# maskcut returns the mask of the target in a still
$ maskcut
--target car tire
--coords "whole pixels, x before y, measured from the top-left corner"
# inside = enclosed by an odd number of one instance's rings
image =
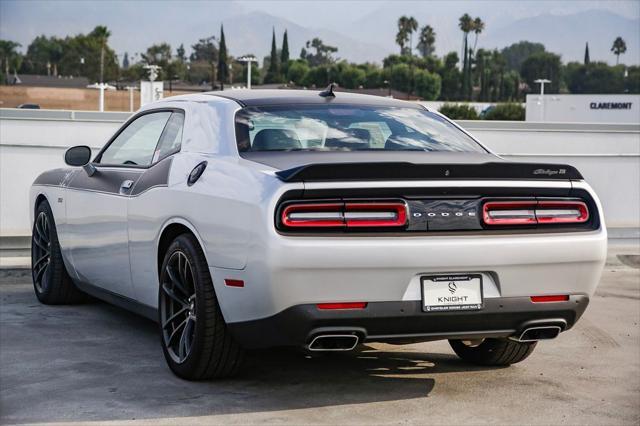
[[[52,305],[82,303],[88,300],[88,296],[76,287],[68,273],[64,264],[59,243],[53,214],[49,204],[46,200],[39,203],[36,210],[31,243],[32,277],[35,293],[39,301],[44,304]]]
[[[450,340],[449,343],[456,354],[462,359],[471,363],[486,366],[507,366],[525,360],[533,351],[537,342],[519,342],[508,339],[487,338],[480,342],[461,340]]]
[[[235,376],[239,370],[244,358],[244,351],[231,335],[222,315],[204,254],[194,235],[184,233],[175,238],[166,252],[160,273],[159,303],[158,308],[161,342],[165,358],[171,370],[179,377],[189,380],[202,380]]]

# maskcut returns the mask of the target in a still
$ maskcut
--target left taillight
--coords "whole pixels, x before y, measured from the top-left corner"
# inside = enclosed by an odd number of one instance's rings
[[[483,222],[487,225],[501,225],[505,226],[514,225],[532,225],[563,224],[580,224],[589,221],[589,210],[585,202],[580,201],[548,200],[527,200],[523,201],[490,201],[483,204]]]
[[[407,220],[407,205],[403,202],[327,202],[318,203],[310,202],[289,204],[281,209],[280,218],[281,227],[286,228],[393,228],[406,226]]]

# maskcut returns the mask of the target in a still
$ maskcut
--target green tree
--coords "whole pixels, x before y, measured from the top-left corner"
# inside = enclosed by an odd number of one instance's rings
[[[511,70],[520,71],[523,62],[530,56],[537,53],[545,52],[545,48],[543,44],[537,43],[533,43],[526,41],[520,41],[502,49],[501,54],[506,62],[506,69]]]
[[[128,56],[128,52],[125,52],[124,55],[122,65],[122,69],[125,70],[129,68],[130,64],[129,58]]]
[[[422,28],[420,32],[419,41],[417,47],[421,55],[426,58],[434,54],[435,50],[435,46],[436,34],[434,30],[431,26],[427,25]]]
[[[155,44],[147,48],[146,52],[141,54],[142,59],[146,64],[153,65],[158,65],[164,69],[171,60],[172,58],[172,50],[171,46],[167,43],[162,43],[160,44]]]
[[[559,55],[547,52],[533,54],[523,62],[520,73],[523,79],[524,79],[532,92],[538,87],[534,80],[542,78],[551,80],[550,86],[545,86],[545,90],[549,93],[558,93],[561,81],[561,60]]]
[[[413,47],[412,38],[413,34],[418,28],[418,24],[417,20],[413,17],[402,16],[398,20],[398,31],[396,35],[396,42],[400,47],[400,55],[412,55],[412,51]]]
[[[228,77],[228,57],[223,26],[221,24],[220,34],[218,54],[218,69],[217,67],[218,75],[218,80],[220,83],[220,90],[224,90],[224,83]]]
[[[316,67],[320,65],[329,65],[334,63],[335,61],[332,54],[338,51],[336,47],[325,45],[320,38],[315,38],[310,41],[307,41],[304,48],[302,48],[300,58],[306,60],[311,67]],[[315,53],[312,52],[308,49],[314,49]]]
[[[406,51],[405,47],[409,40],[408,25],[408,17],[403,16],[398,19],[397,27],[398,25],[398,31],[396,35],[396,44],[398,44],[400,48],[400,55],[404,55]]]
[[[625,78],[625,93],[640,94],[640,66],[631,66],[627,68],[627,74]]]
[[[267,73],[265,76],[264,82],[268,84],[277,83],[283,82],[280,75],[279,59],[276,44],[275,29],[273,29],[272,36],[271,51],[269,59],[269,63]]]
[[[306,60],[298,59],[290,62],[287,72],[287,80],[294,83],[295,85],[300,86],[304,85],[306,77],[309,72],[309,67]]]
[[[453,120],[475,120],[479,119],[478,114],[475,108],[469,105],[465,104],[452,104],[446,103],[440,107],[439,112],[449,118]]]
[[[304,78],[303,83],[304,86],[312,87],[317,88],[321,87],[322,88],[326,87],[329,83],[330,73],[330,65],[318,65],[320,66],[311,67]]]
[[[485,24],[480,17],[476,17],[473,22],[472,29],[475,35],[474,47],[473,49],[474,53],[476,51],[479,34],[484,30],[485,26]]]
[[[25,69],[28,73],[43,74],[47,74],[52,72],[53,76],[58,75],[58,69],[61,61],[64,54],[66,41],[55,37],[47,37],[43,35],[36,37],[29,45],[25,57]]]
[[[355,89],[365,85],[366,79],[366,72],[360,68],[352,64],[347,66],[342,71],[339,76],[339,81],[340,85],[346,88],[351,89]]]
[[[440,71],[441,79],[441,98],[445,100],[459,100],[461,79],[461,74],[457,66],[459,59],[457,52],[451,52],[444,57],[444,65]]]
[[[590,63],[590,59],[588,41],[586,44],[584,58],[584,65],[588,65]]]
[[[369,88],[379,88],[386,84],[384,82],[386,79],[384,73],[384,71],[377,67],[369,67],[365,72],[365,80],[364,87]]]
[[[107,43],[111,33],[106,26],[96,26],[89,36],[98,40],[100,47],[100,83],[104,82],[104,76],[105,56]]]
[[[437,74],[431,73],[425,70],[418,70],[413,74],[415,91],[418,96],[426,100],[434,100],[439,97],[441,90],[441,77]]]
[[[288,66],[290,58],[287,29],[285,30],[283,35],[283,39],[280,59],[280,63],[282,68],[283,75],[288,75]]]
[[[5,83],[9,83],[9,76],[12,69],[15,74],[20,67],[22,61],[22,57],[16,49],[22,45],[15,42],[7,40],[0,40],[0,74],[2,74],[2,70],[4,70],[4,76],[0,80]]]
[[[176,56],[177,60],[183,63],[186,62],[186,56],[185,49],[183,44],[179,44],[181,45],[176,49]]]
[[[518,121],[525,121],[525,108],[519,103],[502,103],[490,108],[485,114],[481,117],[486,120]]]
[[[566,65],[565,70],[565,80],[567,87],[572,94],[592,94],[615,93],[623,93],[625,89],[624,67],[620,66],[610,66],[603,62],[592,62],[588,64],[581,64],[577,62],[573,62]]]
[[[619,58],[620,54],[624,54],[626,52],[627,48],[626,43],[622,38],[623,37],[618,36],[614,41],[611,50],[616,56],[616,65],[619,64]]]
[[[463,59],[462,82],[462,94],[465,99],[469,99],[471,95],[470,90],[471,83],[470,80],[470,59],[468,43],[468,35],[473,29],[474,22],[469,14],[465,13],[462,17],[459,18],[459,27],[463,34]]]
[[[192,52],[190,56],[190,67],[188,79],[193,83],[200,84],[206,81],[210,82],[212,89],[215,89],[216,73],[216,68],[219,50],[215,42],[215,37],[211,35],[211,37],[200,39],[196,44],[192,45]]]

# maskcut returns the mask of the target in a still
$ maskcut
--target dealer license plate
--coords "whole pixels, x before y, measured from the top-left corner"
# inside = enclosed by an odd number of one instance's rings
[[[482,279],[481,275],[475,274],[470,275],[426,276],[421,278],[423,302],[423,309],[428,312],[437,311],[448,311],[477,310],[482,308]]]

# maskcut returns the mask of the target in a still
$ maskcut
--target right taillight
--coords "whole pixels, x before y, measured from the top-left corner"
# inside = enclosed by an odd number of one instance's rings
[[[486,202],[483,206],[483,220],[486,225],[501,225],[505,226],[514,225],[526,225],[569,224],[580,224],[589,221],[589,211],[587,205],[581,201],[526,200],[524,201],[494,201]]]

